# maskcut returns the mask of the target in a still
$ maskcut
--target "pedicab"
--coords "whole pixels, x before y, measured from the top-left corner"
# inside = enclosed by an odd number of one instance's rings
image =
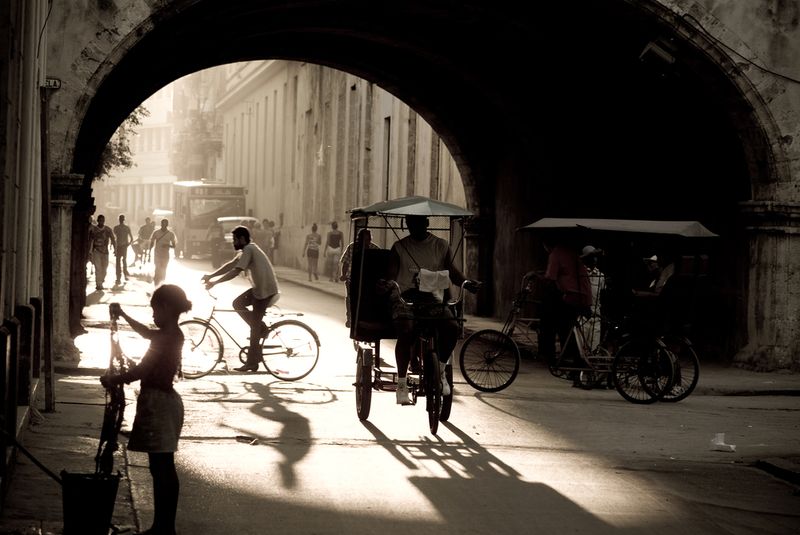
[[[605,275],[605,280],[614,282],[606,288],[608,302],[602,305],[603,293],[600,294],[601,307],[595,311],[601,326],[600,345],[591,345],[585,329],[587,319],[579,317],[570,332],[568,340],[547,365],[553,376],[572,380],[576,386],[591,388],[612,384],[623,398],[633,403],[645,404],[657,401],[681,401],[690,395],[698,383],[700,368],[699,359],[687,333],[691,325],[687,320],[688,312],[693,312],[709,272],[709,240],[718,236],[696,221],[673,221],[573,218],[542,218],[519,229],[555,234],[578,249],[589,244],[606,249],[606,259],[614,266]],[[519,360],[519,349],[513,337],[517,322],[517,302],[528,301],[536,294],[535,281],[529,274],[523,280],[523,289],[517,294],[510,318],[501,331],[486,330],[473,333],[462,345],[460,360],[462,372],[467,382],[480,390],[491,392],[506,388],[516,377],[515,369],[498,365],[499,361],[512,362]],[[627,283],[628,272],[658,249],[671,251],[674,256],[674,272],[656,299],[637,302]],[[525,325],[538,329],[542,323],[539,317],[525,317]],[[565,350],[571,339],[575,341],[577,356]],[[535,303],[542,306],[540,295]]]
[[[451,413],[453,394],[452,361],[444,365],[450,393],[445,395],[442,388],[440,361],[436,353],[437,343],[435,321],[441,318],[437,313],[425,318],[417,307],[424,304],[404,301],[395,281],[387,281],[391,243],[409,234],[405,224],[405,216],[427,216],[429,221],[428,231],[449,241],[456,260],[464,239],[464,224],[473,215],[468,211],[455,205],[419,196],[410,196],[351,209],[351,236],[355,239],[362,229],[370,229],[375,244],[382,244],[389,248],[371,248],[353,247],[348,296],[350,311],[350,336],[353,341],[356,353],[355,395],[357,416],[363,421],[369,417],[373,391],[397,391],[398,371],[381,358],[381,340],[397,339],[392,319],[392,300],[398,300],[415,309],[415,344],[407,377],[412,404],[416,405],[418,399],[424,399],[431,433],[437,433],[439,421],[447,421]],[[463,310],[461,304],[464,287],[469,281],[462,283],[455,299],[450,299],[448,293],[450,283],[447,279],[444,299],[437,306],[448,309],[459,325],[463,325]],[[424,303],[425,309],[430,311],[431,303]]]

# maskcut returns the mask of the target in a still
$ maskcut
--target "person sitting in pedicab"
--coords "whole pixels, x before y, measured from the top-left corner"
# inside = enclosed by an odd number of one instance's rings
[[[397,282],[403,299],[416,304],[423,303],[431,306],[409,307],[396,298],[396,289],[392,294],[392,318],[397,334],[395,350],[398,376],[396,395],[397,403],[403,405],[411,404],[407,380],[407,375],[412,349],[416,340],[414,326],[416,315],[422,318],[435,318],[438,343],[438,357],[443,364],[448,361],[459,336],[459,325],[448,307],[440,306],[444,298],[444,291],[452,283],[459,286],[467,279],[452,261],[453,254],[447,241],[428,232],[429,222],[427,216],[409,215],[404,218],[410,235],[395,242],[390,251],[388,278]],[[450,387],[445,375],[445,366],[441,366],[442,395],[450,395]],[[480,288],[477,282],[471,281],[464,287],[474,293]]]
[[[356,239],[347,246],[339,261],[339,269],[340,273],[339,280],[345,283],[346,294],[345,298],[346,308],[346,320],[345,324],[348,329],[351,325],[351,286],[352,266],[354,254],[357,258],[359,253],[365,248],[370,249],[380,249],[377,245],[372,242],[372,237],[371,230],[367,228],[361,228],[358,232]]]

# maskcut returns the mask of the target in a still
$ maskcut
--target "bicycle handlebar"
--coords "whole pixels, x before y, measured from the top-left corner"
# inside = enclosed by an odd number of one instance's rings
[[[466,278],[459,287],[460,289],[457,298],[453,300],[450,300],[442,304],[449,306],[454,306],[458,304],[462,301],[465,287],[466,285],[471,283],[476,284],[479,288],[481,283],[478,281],[474,281]],[[383,280],[387,283],[393,285],[397,289],[400,302],[407,306],[414,306],[415,303],[404,299],[400,290],[399,284],[394,280]]]

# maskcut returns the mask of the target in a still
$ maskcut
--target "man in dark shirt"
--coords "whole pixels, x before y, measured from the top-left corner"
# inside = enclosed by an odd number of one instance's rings
[[[113,231],[109,227],[105,225],[105,218],[102,214],[97,216],[97,224],[90,226],[89,233],[90,253],[92,262],[95,269],[96,290],[103,290],[109,262],[109,243],[116,251],[116,245]]]
[[[115,252],[116,260],[116,285],[120,285],[123,273],[126,280],[130,278],[127,263],[127,258],[128,248],[133,241],[133,236],[129,226],[125,222],[125,214],[120,214],[118,218],[120,223],[113,228],[116,244]]]

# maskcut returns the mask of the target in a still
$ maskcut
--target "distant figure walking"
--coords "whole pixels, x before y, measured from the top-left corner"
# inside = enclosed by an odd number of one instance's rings
[[[134,263],[140,262],[140,268],[144,263],[150,261],[149,248],[149,241],[155,228],[154,224],[149,217],[147,217],[144,224],[139,227],[137,234],[137,240],[135,241],[133,246],[136,257]]]
[[[89,230],[90,254],[95,273],[96,290],[103,290],[109,262],[109,245],[110,243],[116,252],[115,238],[112,229],[105,225],[105,216],[101,214],[97,216],[97,224],[90,226]]]
[[[150,250],[155,249],[153,256],[155,266],[154,273],[154,284],[157,288],[162,281],[166,278],[166,272],[170,257],[170,249],[176,247],[177,240],[175,235],[172,231],[168,229],[169,219],[162,219],[160,228],[154,231],[150,239]]]
[[[311,228],[312,232],[307,235],[304,244],[302,256],[307,257],[308,280],[311,281],[313,276],[315,280],[319,280],[318,273],[318,266],[319,252],[322,240],[321,236],[317,231],[318,227],[316,223],[313,223]]]
[[[275,244],[275,239],[274,222],[271,221],[265,218],[262,223],[265,231],[265,235],[264,240],[265,247],[261,247],[264,250],[271,262],[274,262],[273,251]]]
[[[331,230],[327,233],[325,246],[323,251],[323,255],[325,259],[325,269],[329,276],[329,281],[334,282],[338,282],[338,264],[341,257],[344,237],[342,231],[338,230],[338,223],[334,220],[331,224]]]
[[[121,278],[124,273],[126,281],[131,277],[128,271],[127,260],[128,249],[134,240],[130,227],[125,222],[125,214],[119,214],[119,224],[115,226],[113,230],[116,242],[115,252],[116,260],[116,281],[115,283],[118,287],[121,283]]]

